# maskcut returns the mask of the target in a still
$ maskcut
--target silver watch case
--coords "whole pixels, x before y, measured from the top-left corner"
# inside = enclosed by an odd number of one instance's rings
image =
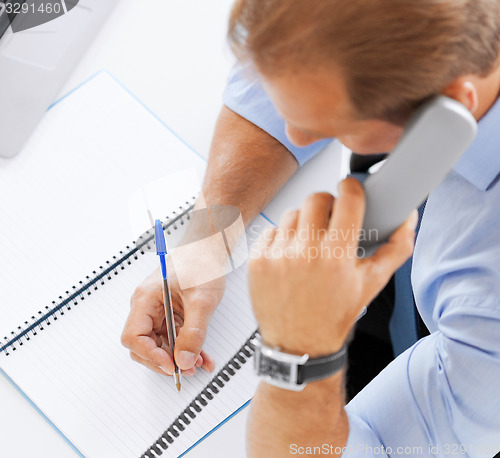
[[[260,336],[256,336],[253,342],[255,346],[254,369],[257,375],[266,382],[277,387],[293,391],[302,391],[308,383],[298,384],[298,370],[299,366],[304,365],[308,360],[310,355],[306,354],[300,356],[281,352],[278,347],[274,348],[270,347],[265,344]]]

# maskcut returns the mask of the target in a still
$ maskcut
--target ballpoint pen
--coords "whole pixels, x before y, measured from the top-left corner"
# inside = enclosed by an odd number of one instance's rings
[[[163,282],[163,295],[166,320],[167,333],[173,362],[174,362],[174,376],[177,389],[179,393],[181,389],[181,376],[180,371],[175,361],[174,356],[176,333],[174,319],[173,307],[170,290],[167,279],[167,270],[165,257],[167,253],[166,243],[162,226],[161,221],[157,219],[155,222],[155,238],[157,254],[160,258],[161,267]]]

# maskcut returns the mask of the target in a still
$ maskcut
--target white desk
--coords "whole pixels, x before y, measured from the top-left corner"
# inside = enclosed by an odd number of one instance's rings
[[[231,0],[139,0],[122,0],[60,94],[65,94],[101,69],[107,69],[116,77],[190,145],[203,155],[207,155],[212,133],[220,106],[226,76],[233,59],[225,43],[226,26]],[[73,451],[61,438],[4,378],[0,376],[0,457],[39,458],[68,457],[75,456]],[[276,222],[283,209],[299,206],[308,192],[335,189],[340,169],[345,169],[340,160],[340,147],[334,145],[304,167],[271,205],[266,213]],[[188,454],[188,458],[232,457],[244,457],[244,432],[247,413],[246,408]],[[309,179],[314,173],[314,180]]]

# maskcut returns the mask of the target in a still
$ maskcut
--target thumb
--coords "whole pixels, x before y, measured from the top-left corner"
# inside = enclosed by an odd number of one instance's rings
[[[201,351],[206,337],[206,333],[209,321],[213,311],[206,310],[202,307],[191,306],[186,308],[184,312],[184,323],[180,330],[175,343],[175,352],[174,356],[177,364],[181,370],[187,370],[193,367]]]

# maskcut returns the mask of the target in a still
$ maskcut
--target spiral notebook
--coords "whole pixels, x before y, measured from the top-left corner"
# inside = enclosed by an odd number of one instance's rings
[[[134,289],[158,264],[158,260],[140,244],[130,242],[126,196],[139,186],[169,171],[193,168],[203,173],[205,163],[106,72],[101,72],[50,110],[21,155],[11,161],[0,161],[0,193],[8,198],[0,201],[0,212],[8,223],[0,226],[2,256],[0,262],[0,338],[0,371],[26,395],[72,445],[76,453],[88,457],[180,456],[249,401],[258,383],[249,363],[253,353],[251,340],[256,328],[248,297],[245,266],[229,274],[225,296],[212,318],[204,348],[216,359],[216,368],[212,375],[200,370],[195,377],[184,377],[182,392],[178,394],[171,379],[153,372],[130,360],[127,350],[120,345],[120,335],[129,310],[130,297]],[[166,229],[173,230],[185,223],[195,192],[180,185],[163,216]],[[253,224],[248,234],[249,239],[269,224],[260,216]]]

